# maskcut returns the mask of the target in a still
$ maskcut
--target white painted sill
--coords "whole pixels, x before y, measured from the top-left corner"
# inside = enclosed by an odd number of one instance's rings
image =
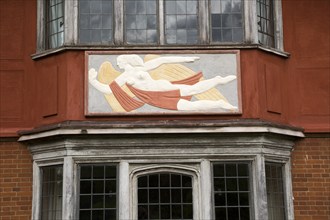
[[[141,45],[137,46],[136,45],[132,46],[128,45],[120,46],[112,46],[114,45],[108,46],[103,45],[95,46],[84,46],[80,45],[76,46],[70,45],[65,45],[58,48],[41,51],[31,55],[32,59],[35,60],[70,50],[81,51],[89,50],[112,51],[123,51],[127,50],[134,51],[134,50],[139,51],[145,51],[164,50],[162,51],[171,50],[185,50],[189,51],[200,50],[210,51],[215,50],[230,50],[234,49],[236,50],[257,49],[285,58],[290,58],[290,53],[283,51],[278,50],[274,48],[265,47],[265,46],[257,44],[238,44],[218,45],[214,45],[210,44],[208,45],[197,45],[191,46],[193,45],[185,46],[178,45],[154,46],[145,46]]]

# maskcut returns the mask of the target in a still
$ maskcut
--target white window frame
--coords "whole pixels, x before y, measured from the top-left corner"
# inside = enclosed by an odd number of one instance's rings
[[[177,45],[173,44],[166,45],[166,48],[171,47],[179,48],[204,47],[210,46],[225,47],[243,47],[241,48],[255,46],[265,50],[271,51],[284,56],[282,17],[282,5],[281,0],[274,0],[275,34],[275,48],[268,48],[258,43],[258,32],[256,8],[256,0],[244,0],[243,4],[244,30],[244,41],[237,43],[214,43],[209,41],[210,38],[209,21],[208,1],[199,1],[199,11],[198,13],[200,25],[200,43],[196,45]],[[114,9],[114,15],[116,24],[113,29],[114,33],[114,44],[104,45],[98,46],[94,45],[79,45],[78,40],[78,0],[64,0],[64,43],[62,47],[48,50],[52,52],[63,49],[100,48],[106,49],[115,48],[121,48],[125,49],[127,45],[123,43],[124,41],[124,30],[123,26],[124,16],[124,5],[123,1],[115,1]],[[42,53],[46,50],[45,45],[45,29],[44,25],[45,7],[45,0],[41,0],[37,2],[37,54],[33,57],[38,58],[38,53]],[[161,49],[165,45],[165,41],[164,37],[160,37],[160,45],[146,45],[130,44],[129,47],[143,48],[147,47]],[[163,0],[159,0],[159,12],[160,36],[164,36],[164,31],[162,19],[163,15]]]

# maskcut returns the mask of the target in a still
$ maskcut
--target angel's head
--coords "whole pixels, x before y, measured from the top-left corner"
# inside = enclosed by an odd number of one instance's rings
[[[140,67],[144,66],[144,62],[142,58],[140,56],[133,54],[131,55],[121,55],[117,57],[117,64],[119,68],[124,69],[126,65],[129,65],[133,67]]]

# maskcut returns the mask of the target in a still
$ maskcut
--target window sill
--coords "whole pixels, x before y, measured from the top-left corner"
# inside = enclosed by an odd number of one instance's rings
[[[137,45],[132,46],[128,45],[122,46],[106,46],[102,45],[98,46],[86,46],[82,45],[72,46],[63,46],[58,48],[41,51],[31,55],[32,59],[37,60],[49,56],[61,53],[62,52],[70,50],[86,50],[117,51],[122,51],[129,50],[133,51],[135,50],[139,51],[144,50],[190,50],[209,50],[207,51],[224,49],[226,50],[231,49],[235,49],[235,50],[239,49],[243,50],[248,49],[259,49],[266,52],[286,58],[290,57],[290,53],[283,51],[277,50],[273,48],[269,48],[258,44],[238,44],[218,45],[214,45],[208,44],[210,45],[191,45],[187,46],[177,45],[155,46],[135,46]]]

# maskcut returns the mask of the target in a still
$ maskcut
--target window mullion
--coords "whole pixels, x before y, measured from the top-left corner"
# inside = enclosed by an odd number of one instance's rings
[[[245,0],[244,3],[244,9],[245,35],[245,41],[249,43],[258,44],[258,34],[257,15],[257,5],[256,0],[251,0],[249,1]]]
[[[199,19],[198,17],[199,23],[199,33],[200,43],[203,44],[207,44],[209,41],[209,5],[208,1],[199,1],[198,8],[198,13]]]
[[[117,45],[122,45],[124,41],[124,4],[123,0],[115,0],[113,1],[114,11],[114,17],[113,15],[114,21],[114,44]]]
[[[62,205],[63,215],[62,214],[63,219],[74,219],[75,212],[74,211],[75,204],[74,198],[76,198],[75,194],[74,193],[74,182],[74,162],[72,158],[73,157],[66,157],[65,159],[64,157],[63,172],[63,191],[62,195],[63,201]]]
[[[164,11],[165,9],[164,4],[164,0],[159,0],[158,3],[158,13],[159,31],[159,43],[160,45],[164,45],[165,43],[165,31],[164,33],[165,27],[165,15]]]
[[[254,219],[257,220],[268,220],[267,198],[266,183],[265,160],[263,156],[259,155],[257,155],[254,164],[254,176],[253,181],[254,181],[253,185],[254,203]]]
[[[130,193],[129,181],[130,183],[129,176],[129,166],[128,162],[124,161],[123,161],[119,163],[119,177],[117,181],[119,186],[118,191],[119,189],[118,198],[118,214],[118,218],[121,219],[131,219],[130,212],[130,208],[129,204],[130,200],[130,196],[129,191]]]
[[[201,182],[201,191],[203,192],[201,195],[201,205],[202,205],[201,209],[202,219],[212,219],[212,195],[213,197],[212,190],[212,184],[211,186],[212,181],[211,168],[211,164],[209,160],[203,160],[201,163],[201,178],[200,176]]]

